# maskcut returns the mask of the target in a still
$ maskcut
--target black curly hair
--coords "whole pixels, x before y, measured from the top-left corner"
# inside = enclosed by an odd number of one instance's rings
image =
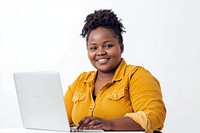
[[[90,14],[86,17],[84,28],[83,26],[82,33],[80,34],[84,39],[86,36],[86,41],[88,41],[88,37],[91,31],[100,26],[108,28],[113,30],[117,36],[119,41],[119,43],[123,43],[123,40],[122,33],[127,31],[123,30],[125,29],[122,23],[121,24],[121,19],[118,20],[118,18],[116,14],[110,9],[103,9],[105,10],[100,9],[100,10],[93,11],[95,12]]]

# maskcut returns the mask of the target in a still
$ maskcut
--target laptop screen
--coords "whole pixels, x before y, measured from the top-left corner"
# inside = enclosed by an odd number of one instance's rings
[[[70,127],[68,121],[67,115],[64,102],[62,89],[61,86],[59,74],[58,72],[24,72],[22,73],[15,73],[13,74],[14,78],[17,95],[23,124],[24,128],[35,129],[53,130],[58,131],[70,131]]]

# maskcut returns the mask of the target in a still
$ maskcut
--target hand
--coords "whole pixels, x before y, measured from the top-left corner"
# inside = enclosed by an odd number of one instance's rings
[[[81,120],[80,121],[78,124],[77,128],[78,130],[82,130],[87,129],[85,130],[91,129],[95,129],[96,131],[96,129],[111,130],[112,128],[112,122],[108,120],[104,120],[104,119],[92,116],[88,116],[86,117],[85,117]]]

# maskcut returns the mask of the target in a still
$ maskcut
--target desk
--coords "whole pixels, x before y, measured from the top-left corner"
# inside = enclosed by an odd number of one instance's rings
[[[0,127],[0,133],[66,133],[68,132],[63,132],[51,131],[39,130],[35,130],[20,128],[3,128],[1,129]],[[122,131],[118,132],[104,132],[107,133],[143,133],[145,132],[135,131],[130,131],[132,132],[128,131],[127,132],[125,131],[120,132]],[[87,132],[90,133],[91,133],[91,131]],[[80,133],[82,132],[78,132],[76,133]],[[71,131],[70,133],[72,133]]]
[[[33,130],[21,128],[3,128],[1,129],[0,127],[0,133],[65,133],[63,132],[50,131],[40,130]]]

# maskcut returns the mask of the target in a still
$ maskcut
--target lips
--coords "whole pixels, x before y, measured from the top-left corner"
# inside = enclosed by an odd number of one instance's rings
[[[106,63],[109,59],[107,58],[104,58],[96,60],[98,62],[102,64],[102,63]]]

